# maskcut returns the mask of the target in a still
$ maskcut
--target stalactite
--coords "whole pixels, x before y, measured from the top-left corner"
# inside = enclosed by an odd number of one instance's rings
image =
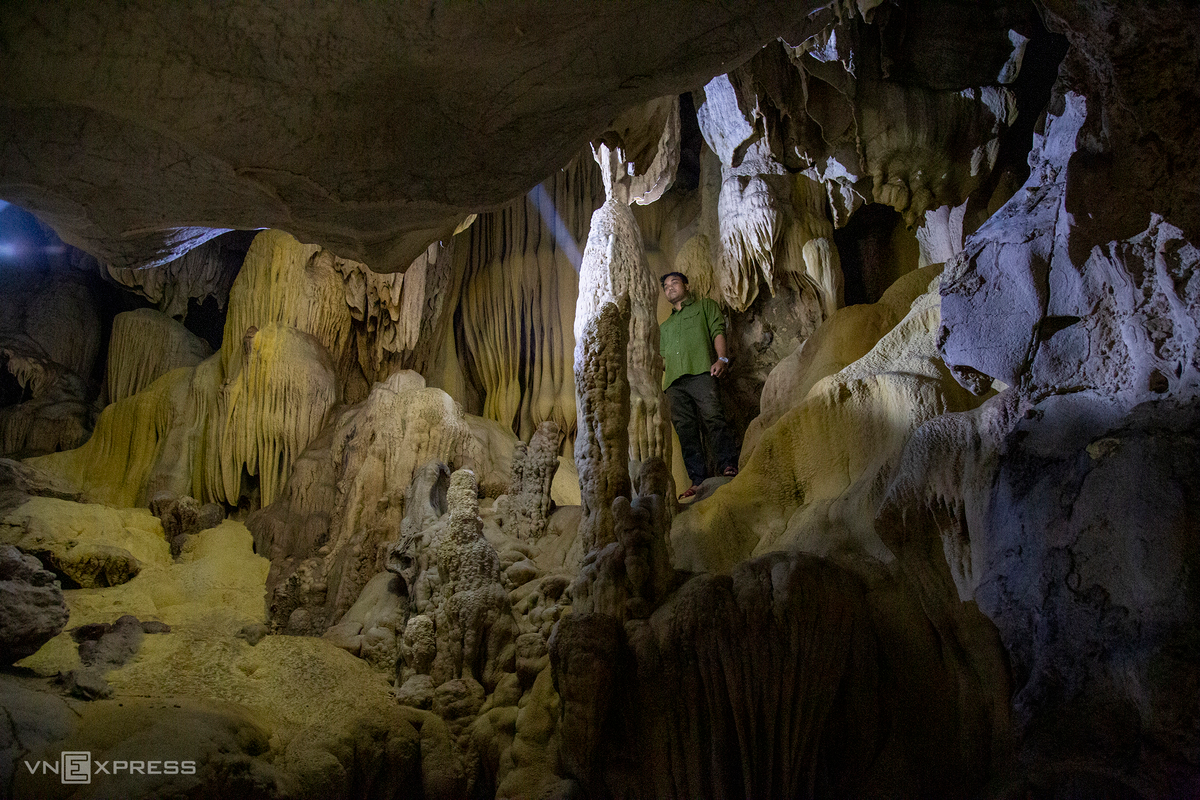
[[[522,439],[528,439],[542,421],[553,420],[568,439],[576,429],[574,391],[570,365],[575,343],[570,331],[578,284],[578,243],[586,238],[591,212],[601,203],[600,177],[590,161],[579,159],[521,199],[500,210],[482,215],[469,230],[470,241],[460,311],[463,356],[469,371],[483,388],[483,416],[511,426]]]
[[[436,241],[403,273],[376,273],[361,263],[339,258],[333,258],[333,267],[343,276],[346,303],[354,321],[355,347],[358,364],[369,383],[382,381],[398,369],[414,369],[423,373],[428,366],[435,344],[435,332],[440,326],[442,316],[453,309],[447,290],[451,283],[453,247]]]
[[[193,367],[212,354],[208,344],[171,318],[153,309],[138,309],[117,315],[114,319],[108,354],[106,377],[109,402],[116,402],[137,393],[165,373],[179,367]]]
[[[212,297],[220,308],[226,307],[231,287],[242,263],[252,232],[238,231],[217,237],[189,251],[179,258],[161,265],[148,267],[118,267],[105,262],[104,267],[111,278],[157,304],[159,310],[168,316],[181,320],[186,316],[190,299],[201,303]]]
[[[223,420],[219,440],[222,500],[236,506],[242,493],[243,469],[249,476],[258,476],[262,505],[272,503],[289,474],[293,461],[323,426],[327,413],[339,400],[337,379],[327,353],[315,339],[291,327],[276,324],[265,327],[251,337],[244,361],[218,393],[218,413]]]
[[[725,303],[736,311],[745,311],[758,295],[760,278],[771,284],[775,270],[775,243],[780,237],[785,224],[779,196],[787,180],[783,176],[732,172],[722,164],[723,177],[718,208],[720,234],[716,276]]]

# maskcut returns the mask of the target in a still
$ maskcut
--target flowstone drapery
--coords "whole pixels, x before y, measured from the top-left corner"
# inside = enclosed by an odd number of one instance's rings
[[[571,359],[575,346],[572,321],[579,285],[579,243],[587,239],[591,215],[604,198],[596,166],[579,157],[525,196],[496,211],[482,214],[468,231],[461,302],[460,362],[482,392],[482,416],[502,423],[527,442],[542,421],[555,421],[567,442],[574,436],[576,414]]]
[[[193,334],[175,320],[160,312],[150,309],[138,309],[115,316],[109,343],[106,386],[109,403],[117,402],[139,392],[163,374],[180,367],[194,367],[211,354],[211,349],[206,342]]]

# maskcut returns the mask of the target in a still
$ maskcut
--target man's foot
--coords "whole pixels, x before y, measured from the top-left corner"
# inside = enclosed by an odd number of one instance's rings
[[[739,471],[737,467],[731,465],[724,469],[722,475],[730,478],[737,476]]]
[[[699,492],[700,487],[696,485],[693,485],[681,494],[679,496],[679,500],[683,500],[691,498],[695,496]]]

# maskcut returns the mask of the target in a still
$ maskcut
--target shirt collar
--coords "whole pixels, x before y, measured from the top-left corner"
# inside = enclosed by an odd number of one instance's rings
[[[673,314],[678,312],[682,310],[682,308],[690,305],[695,302],[695,298],[689,293],[685,297],[681,304],[681,308],[676,310],[673,306],[671,313]]]

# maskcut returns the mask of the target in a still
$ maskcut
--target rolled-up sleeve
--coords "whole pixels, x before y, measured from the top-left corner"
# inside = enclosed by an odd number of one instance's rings
[[[706,325],[709,334],[710,342],[717,336],[725,333],[725,321],[723,316],[717,303],[709,298],[705,298],[701,301],[704,312]]]

